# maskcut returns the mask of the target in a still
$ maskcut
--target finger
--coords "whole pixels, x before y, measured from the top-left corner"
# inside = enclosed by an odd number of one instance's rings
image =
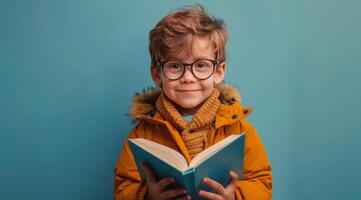
[[[203,197],[205,199],[220,200],[223,198],[219,195],[214,193],[213,193],[202,190],[201,190],[198,192],[199,196]]]
[[[189,200],[192,198],[188,195],[183,195],[181,196],[177,196],[172,198],[172,200]]]
[[[160,196],[161,196],[161,199],[170,199],[178,196],[182,196],[187,194],[186,190],[185,190],[181,188],[176,188],[178,189],[173,189],[162,192]]]
[[[142,162],[142,166],[146,177],[146,180],[149,182],[156,182],[156,179],[153,172],[151,168],[146,162]]]
[[[224,195],[225,192],[225,188],[219,183],[207,177],[206,176],[203,180],[203,182],[215,190],[218,194],[223,195]]]
[[[164,178],[157,182],[157,184],[162,191],[167,185],[168,185],[175,182],[175,180],[171,177],[168,177]]]
[[[232,171],[229,172],[230,179],[226,187],[226,189],[233,189],[236,185],[238,177],[238,174]]]
[[[192,198],[188,195],[186,195],[181,197],[177,197],[174,199],[179,200],[189,200]]]

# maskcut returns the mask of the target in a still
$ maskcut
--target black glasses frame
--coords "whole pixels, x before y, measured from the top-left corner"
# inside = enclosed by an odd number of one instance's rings
[[[162,61],[157,63],[157,66],[160,67],[163,74],[167,79],[172,80],[177,80],[181,78],[185,73],[187,65],[191,67],[191,72],[193,75],[195,77],[200,80],[205,80],[211,77],[214,73],[216,66],[216,65],[220,63],[218,60],[202,59],[198,59],[192,63],[183,63],[179,61],[173,60],[168,60]],[[200,60],[205,60],[209,61],[213,64],[213,68],[212,72],[208,77],[204,78],[200,78],[196,76],[193,70],[194,64],[199,61],[202,61]],[[183,72],[179,77],[179,78],[174,79],[167,77],[165,73],[164,72],[164,64],[170,61],[175,61],[180,63],[184,66],[183,71]]]

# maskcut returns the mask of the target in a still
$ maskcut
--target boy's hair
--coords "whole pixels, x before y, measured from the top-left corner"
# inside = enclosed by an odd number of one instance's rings
[[[192,52],[192,44],[195,37],[208,37],[209,40],[216,53],[216,59],[223,63],[226,58],[226,43],[228,39],[228,33],[223,20],[214,17],[206,13],[203,7],[199,4],[194,4],[196,5],[185,6],[172,11],[160,21],[158,23],[149,33],[149,41],[150,39],[149,49],[151,57],[152,65],[156,66],[160,59],[166,59],[169,54],[176,54],[189,56]]]

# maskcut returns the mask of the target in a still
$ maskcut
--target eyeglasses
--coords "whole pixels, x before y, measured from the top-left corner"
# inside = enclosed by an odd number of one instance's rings
[[[198,60],[197,60],[192,63],[184,63],[177,61],[169,60],[161,62],[158,62],[158,66],[161,67],[162,72],[165,77],[171,80],[177,80],[181,78],[184,75],[186,66],[190,66],[192,74],[197,78],[201,80],[204,80],[210,78],[213,74],[215,70],[216,65],[219,64],[219,61],[206,59],[200,59]]]

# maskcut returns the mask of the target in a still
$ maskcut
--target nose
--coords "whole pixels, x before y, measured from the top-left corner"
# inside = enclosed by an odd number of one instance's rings
[[[196,77],[193,74],[191,70],[191,66],[185,66],[184,73],[180,80],[182,81],[180,82],[194,82],[196,81]]]

